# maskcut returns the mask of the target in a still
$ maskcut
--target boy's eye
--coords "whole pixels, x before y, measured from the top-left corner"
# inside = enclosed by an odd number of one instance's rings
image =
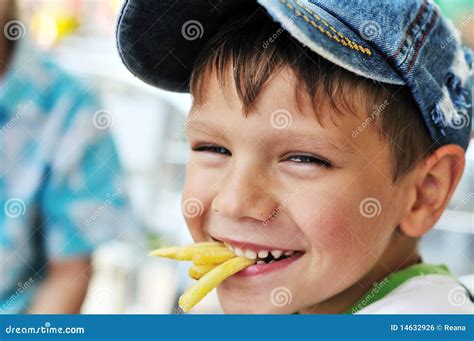
[[[307,155],[293,155],[288,157],[285,161],[290,161],[295,163],[306,164],[313,164],[324,167],[328,168],[332,165],[327,161],[313,156]]]
[[[223,147],[215,145],[198,145],[200,146],[193,147],[192,150],[198,152],[207,152],[225,155],[230,156],[232,155],[229,150]]]

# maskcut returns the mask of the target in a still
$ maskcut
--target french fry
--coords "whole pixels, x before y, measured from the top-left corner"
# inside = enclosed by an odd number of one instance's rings
[[[173,247],[161,248],[150,252],[150,255],[188,261],[192,260],[194,265],[190,268],[188,272],[190,276],[198,281],[181,296],[179,300],[179,305],[184,312],[187,312],[212,290],[230,276],[250,265],[255,263],[255,260],[251,260],[244,257],[236,257],[234,253],[226,248],[224,244],[219,242],[205,242],[181,247]]]
[[[234,257],[217,266],[208,272],[196,283],[185,292],[179,299],[179,305],[184,312],[188,311],[193,307],[213,289],[223,282],[226,278],[255,263],[255,260],[251,260],[244,257]]]
[[[228,260],[236,256],[234,253],[226,248],[207,248],[195,253],[192,260],[194,265],[219,264]]]
[[[205,242],[181,247],[169,247],[157,249],[151,252],[150,251],[150,256],[156,256],[175,259],[178,260],[193,260],[193,257],[198,254],[205,251],[219,249],[227,250],[223,243],[217,242]]]
[[[188,248],[190,246],[195,248],[199,248],[216,247],[225,247],[225,246],[222,242],[214,241],[210,241],[208,242],[202,242],[189,245],[188,244]]]
[[[213,264],[207,264],[205,265],[201,265],[197,266],[195,265],[189,268],[188,273],[190,277],[196,280],[200,279],[202,276],[217,266]]]

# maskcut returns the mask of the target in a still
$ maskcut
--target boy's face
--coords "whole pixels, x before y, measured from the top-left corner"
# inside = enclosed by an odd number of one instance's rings
[[[294,96],[295,78],[289,70],[283,70],[272,79],[261,93],[254,109],[246,117],[242,113],[242,107],[231,81],[227,90],[220,88],[215,75],[210,75],[203,104],[191,111],[186,127],[192,150],[187,168],[183,207],[185,217],[192,236],[197,241],[216,239],[244,250],[258,251],[281,250],[293,255],[285,259],[252,266],[224,281],[218,288],[219,298],[225,313],[289,313],[318,304],[355,285],[374,268],[377,261],[383,260],[397,225],[406,213],[404,194],[407,190],[402,183],[395,186],[391,181],[392,167],[389,144],[381,140],[374,126],[369,126],[355,137],[351,135],[371,113],[338,115],[326,104],[320,125],[308,100],[299,109]]]

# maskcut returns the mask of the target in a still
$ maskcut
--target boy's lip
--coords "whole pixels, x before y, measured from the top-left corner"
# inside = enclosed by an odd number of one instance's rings
[[[228,247],[234,251],[238,248],[244,251],[252,251],[257,253],[260,251],[265,251],[269,252],[274,251],[281,251],[283,255],[286,251],[288,253],[291,252],[305,252],[299,249],[294,249],[282,246],[271,246],[260,244],[249,242],[238,241],[226,238],[217,237],[211,236],[213,240],[222,242]]]
[[[248,258],[256,260],[256,264],[250,266],[234,275],[234,276],[243,277],[259,275],[282,269],[300,258],[305,253],[303,250],[293,249],[288,247],[272,246],[254,243],[240,241],[236,241],[231,239],[211,236],[213,240],[222,242],[232,251],[238,256],[244,256]]]
[[[245,277],[259,275],[268,273],[282,269],[286,267],[297,260],[302,257],[304,253],[297,250],[293,255],[289,257],[282,260],[267,264],[268,263],[262,264],[255,264],[248,267],[235,274],[234,276],[241,277]]]

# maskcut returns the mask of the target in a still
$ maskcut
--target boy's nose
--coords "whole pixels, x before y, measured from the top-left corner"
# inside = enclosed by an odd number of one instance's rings
[[[262,183],[259,176],[249,170],[242,169],[240,170],[234,170],[228,173],[219,184],[217,193],[212,202],[212,209],[217,212],[231,219],[252,218],[263,222],[268,219],[278,206],[278,202],[274,198],[268,188],[263,188]]]

